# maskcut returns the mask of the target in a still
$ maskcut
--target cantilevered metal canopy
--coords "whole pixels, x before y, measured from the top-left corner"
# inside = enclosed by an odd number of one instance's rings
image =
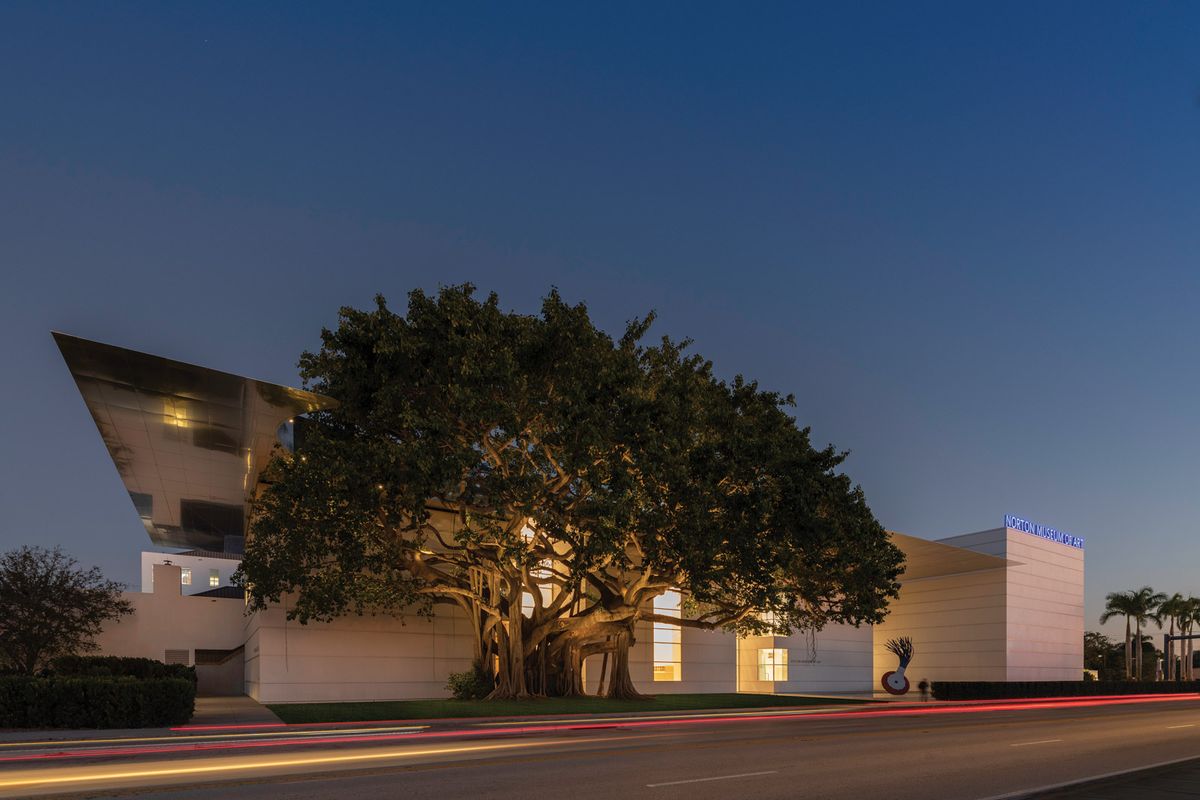
[[[889,531],[892,542],[904,552],[906,561],[904,571],[900,577],[901,583],[919,579],[1003,568],[1017,563],[1002,557],[983,553],[936,541],[923,539]]]
[[[292,446],[294,417],[337,404],[331,398],[289,387],[267,383],[56,332],[52,333],[152,541],[157,545],[239,553],[244,539],[249,502],[276,443]]]

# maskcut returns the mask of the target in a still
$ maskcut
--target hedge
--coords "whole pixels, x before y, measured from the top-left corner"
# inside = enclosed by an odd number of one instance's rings
[[[21,676],[0,676],[0,728],[122,728],[155,727],[186,723],[194,712],[195,686],[193,681],[178,677],[140,679],[127,676],[59,676],[43,677]]]
[[[55,658],[46,673],[52,676],[123,676],[141,679],[180,678],[196,682],[196,675],[194,667],[182,664],[170,664],[147,658],[111,656],[81,656],[76,655]]]
[[[932,685],[932,694],[938,700],[1010,699],[1106,695],[1131,695],[1200,692],[1200,681],[1182,682],[1171,681],[1153,682],[1119,681],[1047,681],[1025,682],[950,682],[934,681]]]

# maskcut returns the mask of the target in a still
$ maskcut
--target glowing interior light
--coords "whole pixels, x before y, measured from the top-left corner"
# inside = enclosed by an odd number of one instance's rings
[[[172,399],[168,398],[163,400],[163,413],[165,423],[177,428],[188,428],[190,423],[185,406]]]
[[[682,669],[681,628],[674,624],[655,621],[653,625],[653,681],[680,681]],[[658,616],[681,618],[681,593],[676,590],[670,590],[654,599],[654,611]]]

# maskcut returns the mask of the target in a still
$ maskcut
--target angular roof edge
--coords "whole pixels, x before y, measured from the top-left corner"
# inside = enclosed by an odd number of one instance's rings
[[[919,579],[1005,568],[1019,563],[1006,558],[952,545],[939,541],[929,540],[889,531],[892,542],[905,553],[906,563],[905,569],[900,578],[901,583]]]
[[[338,405],[335,399],[302,389],[266,382],[54,331],[54,338],[152,542],[161,546],[227,552],[230,543],[244,536],[248,504],[275,447],[293,441],[293,417]]]

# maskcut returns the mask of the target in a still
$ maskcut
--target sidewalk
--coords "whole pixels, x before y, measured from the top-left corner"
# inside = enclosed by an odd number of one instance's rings
[[[196,699],[195,714],[187,724],[189,727],[217,725],[262,724],[278,723],[282,724],[280,719],[265,706],[260,704],[249,696],[228,696],[226,697],[200,697]]]
[[[1185,800],[1189,798],[1200,798],[1200,756],[1198,758],[1177,764],[1144,770],[1026,796],[1031,800],[1145,800]]]

